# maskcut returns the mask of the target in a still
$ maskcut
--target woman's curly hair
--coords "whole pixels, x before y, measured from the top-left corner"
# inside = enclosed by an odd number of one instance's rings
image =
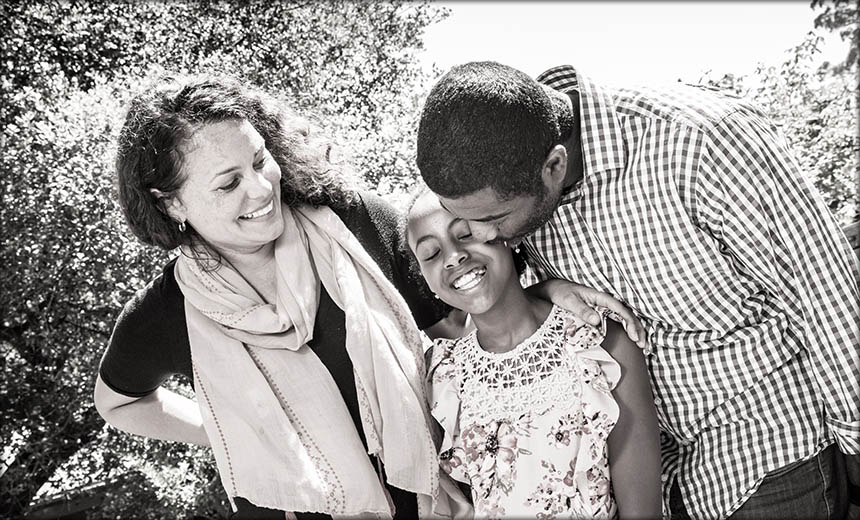
[[[333,144],[305,118],[288,108],[284,102],[259,90],[244,85],[234,78],[225,76],[167,76],[161,77],[131,101],[118,141],[116,164],[119,203],[132,232],[145,243],[170,250],[182,245],[199,245],[200,239],[190,225],[183,233],[167,213],[163,199],[153,194],[153,188],[167,197],[172,197],[184,182],[183,165],[185,145],[203,125],[229,120],[248,120],[263,138],[267,148],[281,169],[281,194],[283,202],[290,206],[308,204],[316,206],[345,207],[357,199],[357,181],[352,171],[346,164],[332,161]]]

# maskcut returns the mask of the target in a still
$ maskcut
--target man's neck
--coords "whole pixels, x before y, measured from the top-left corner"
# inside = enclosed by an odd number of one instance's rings
[[[563,144],[568,154],[567,168],[563,184],[563,189],[569,189],[579,182],[584,177],[584,168],[582,150],[581,123],[581,113],[578,92],[570,91],[567,96],[572,113],[574,122],[574,126],[568,139]]]

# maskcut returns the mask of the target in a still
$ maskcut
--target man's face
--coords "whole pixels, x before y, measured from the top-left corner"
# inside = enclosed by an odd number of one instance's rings
[[[506,242],[510,246],[516,246],[526,237],[544,225],[551,217],[557,208],[561,195],[561,189],[545,186],[540,195],[524,195],[505,200],[499,197],[490,186],[462,197],[456,198],[439,197],[442,206],[455,216],[468,221],[471,230],[476,239],[489,242]]]

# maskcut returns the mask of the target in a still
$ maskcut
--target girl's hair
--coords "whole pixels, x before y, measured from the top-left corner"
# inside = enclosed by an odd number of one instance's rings
[[[182,245],[200,245],[203,241],[189,225],[181,233],[178,224],[169,217],[163,200],[152,193],[154,188],[168,197],[173,197],[184,181],[183,166],[185,145],[202,126],[229,120],[247,120],[263,136],[267,148],[281,169],[281,194],[283,202],[289,205],[305,204],[343,207],[357,199],[353,172],[345,165],[331,161],[333,146],[326,138],[318,134],[309,121],[288,108],[285,103],[259,90],[244,85],[234,78],[223,76],[168,76],[161,77],[132,100],[119,136],[116,163],[119,204],[132,232],[145,243],[170,250]]]

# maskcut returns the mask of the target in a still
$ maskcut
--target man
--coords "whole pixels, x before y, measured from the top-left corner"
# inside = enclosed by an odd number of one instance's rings
[[[539,278],[563,278],[607,291],[628,304],[644,322],[653,353],[648,360],[663,437],[664,498],[675,518],[841,518],[847,509],[842,451],[855,466],[860,452],[860,294],[857,262],[844,236],[815,189],[808,184],[775,126],[758,110],[738,98],[709,89],[680,85],[663,91],[601,88],[568,65],[551,69],[534,80],[513,68],[485,61],[455,67],[435,85],[426,102],[419,125],[417,159],[424,180],[450,212],[469,221],[475,238],[523,244]]]

